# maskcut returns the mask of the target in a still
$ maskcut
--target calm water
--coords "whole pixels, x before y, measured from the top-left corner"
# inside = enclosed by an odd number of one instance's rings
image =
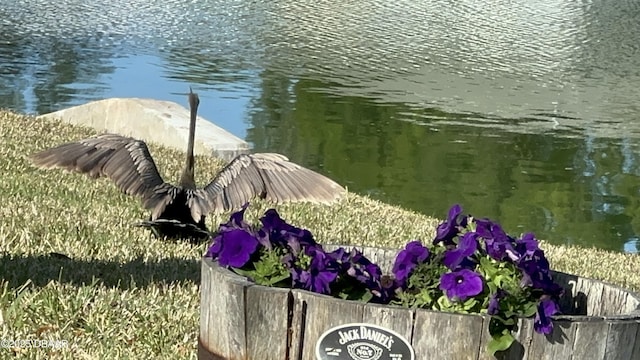
[[[359,1],[338,4],[334,1],[190,1],[108,0],[84,1],[0,0],[0,106],[30,113],[44,113],[106,97],[145,97],[169,100],[185,105],[184,93],[191,84],[202,98],[202,115],[250,142],[257,151],[276,151],[331,176],[354,191],[441,218],[452,203],[460,202],[469,213],[499,220],[509,232],[532,231],[551,242],[593,246],[635,253],[640,246],[640,159],[640,1],[520,1],[489,3],[483,0]]]

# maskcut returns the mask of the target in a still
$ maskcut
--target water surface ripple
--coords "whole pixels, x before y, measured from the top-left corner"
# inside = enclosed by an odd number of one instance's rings
[[[355,191],[440,217],[453,202],[461,202],[468,211],[500,220],[512,232],[531,230],[552,242],[588,245],[636,253],[640,228],[638,193],[639,176],[640,114],[640,1],[518,1],[504,2],[431,0],[390,2],[378,0],[338,3],[334,1],[134,0],[86,1],[0,0],[0,106],[38,114],[106,97],[148,97],[185,103],[182,94],[190,84],[202,95],[202,115],[251,142],[257,151],[281,151],[295,160],[328,174]]]

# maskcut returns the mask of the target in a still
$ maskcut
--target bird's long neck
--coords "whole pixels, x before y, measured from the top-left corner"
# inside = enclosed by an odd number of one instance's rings
[[[186,163],[181,178],[180,185],[184,188],[195,189],[194,168],[194,151],[195,131],[197,115],[197,111],[199,103],[199,99],[197,94],[192,92],[189,93],[190,121],[188,143],[186,155]]]

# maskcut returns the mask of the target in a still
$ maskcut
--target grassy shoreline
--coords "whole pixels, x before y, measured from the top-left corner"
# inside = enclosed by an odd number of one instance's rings
[[[100,358],[195,358],[198,337],[200,260],[207,246],[153,239],[146,230],[133,227],[134,223],[149,216],[136,199],[122,194],[108,179],[92,180],[85,176],[56,170],[42,171],[31,166],[25,156],[44,148],[93,135],[96,131],[0,110],[0,274],[0,339],[29,339],[66,340],[69,346],[61,349],[0,349],[0,358],[8,357],[89,359]],[[438,220],[350,193],[347,198],[332,206],[298,204],[278,206],[278,210],[289,223],[310,229],[320,242],[372,246],[399,247],[411,239],[430,240]],[[542,243],[553,269],[611,282],[640,292],[640,259],[638,255],[614,253],[601,250],[559,246]],[[177,180],[183,163],[183,153],[150,144],[150,150],[163,177],[171,181]],[[200,184],[206,183],[222,165],[221,161],[200,155],[196,161],[196,181]],[[247,213],[253,221],[270,206],[262,202],[255,202]],[[213,229],[229,215],[208,217],[207,224]],[[52,253],[64,254],[68,258],[49,255]]]

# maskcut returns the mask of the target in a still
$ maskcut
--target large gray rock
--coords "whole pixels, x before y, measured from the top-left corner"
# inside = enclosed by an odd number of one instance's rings
[[[101,132],[115,133],[175,148],[182,151],[186,150],[187,146],[190,115],[189,110],[173,102],[149,99],[131,98],[111,98],[81,105],[42,115],[38,117],[53,119],[60,119],[67,123],[91,127]],[[198,154],[209,154],[228,160],[239,154],[249,152],[249,144],[225,130],[198,116],[197,122],[194,151]]]

